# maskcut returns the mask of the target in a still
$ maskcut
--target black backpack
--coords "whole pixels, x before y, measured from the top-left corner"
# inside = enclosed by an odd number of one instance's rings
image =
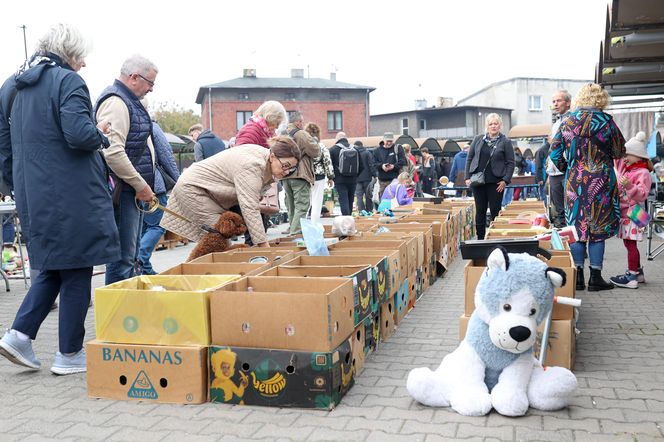
[[[350,146],[348,147],[340,144],[339,163],[338,167],[341,175],[350,177],[354,177],[359,175],[359,152],[355,148]]]

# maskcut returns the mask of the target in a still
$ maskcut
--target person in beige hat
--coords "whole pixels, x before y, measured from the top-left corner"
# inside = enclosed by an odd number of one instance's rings
[[[641,265],[637,241],[641,241],[643,236],[645,204],[652,182],[650,173],[653,169],[653,165],[649,158],[646,147],[646,136],[645,132],[640,132],[635,136],[625,143],[626,154],[624,158],[615,160],[615,168],[617,177],[620,206],[620,226],[617,237],[622,238],[627,252],[628,269],[625,273],[609,279],[615,286],[634,289],[638,288],[638,284],[645,282],[644,274]]]

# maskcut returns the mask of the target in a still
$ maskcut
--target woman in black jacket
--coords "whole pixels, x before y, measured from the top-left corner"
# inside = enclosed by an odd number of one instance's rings
[[[466,180],[466,185],[471,185],[471,175],[477,172],[484,172],[484,184],[473,186],[473,192],[476,208],[476,227],[478,239],[484,239],[486,228],[486,211],[489,207],[492,221],[500,212],[504,189],[510,182],[515,167],[514,150],[511,141],[501,133],[502,119],[498,114],[492,113],[486,116],[485,124],[487,132],[474,138],[469,149],[465,172]]]

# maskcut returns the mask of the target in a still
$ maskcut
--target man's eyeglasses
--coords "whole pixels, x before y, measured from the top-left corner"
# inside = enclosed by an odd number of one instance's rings
[[[155,83],[152,81],[148,79],[142,75],[138,73],[136,73],[134,74],[141,78],[146,82],[152,87],[154,87]]]
[[[293,166],[288,162],[284,163],[281,161],[279,157],[275,157],[279,162],[282,168],[282,170],[286,172],[286,176],[293,174],[297,169],[297,165]]]

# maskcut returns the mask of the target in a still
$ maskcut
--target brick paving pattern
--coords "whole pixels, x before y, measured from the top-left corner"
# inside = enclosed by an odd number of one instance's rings
[[[556,412],[530,411],[522,418],[507,418],[493,412],[486,417],[463,417],[448,409],[425,408],[411,400],[404,386],[408,370],[420,366],[437,367],[443,356],[458,346],[458,318],[463,310],[463,261],[457,259],[443,279],[439,279],[408,315],[391,338],[367,359],[364,370],[340,405],[331,412],[210,404],[188,406],[87,399],[85,374],[62,377],[51,376],[49,370],[57,344],[57,310],[46,318],[34,347],[44,367],[40,372],[22,371],[4,359],[0,359],[0,440],[138,440],[145,441],[272,440],[417,441],[474,440],[631,441],[664,440],[664,283],[663,258],[653,261],[643,261],[647,283],[637,290],[619,289],[597,293],[580,292],[577,296],[583,299],[578,325],[577,356],[574,371],[579,380],[579,390],[570,408]],[[0,328],[8,328],[25,293],[22,280],[12,280],[10,292],[0,294]],[[623,272],[626,266],[625,252],[620,241],[613,239],[607,243],[605,277]],[[192,245],[154,253],[154,267],[161,270],[183,261]],[[86,321],[87,339],[94,338],[93,312],[91,308]],[[104,276],[96,276],[94,285],[101,286]]]

